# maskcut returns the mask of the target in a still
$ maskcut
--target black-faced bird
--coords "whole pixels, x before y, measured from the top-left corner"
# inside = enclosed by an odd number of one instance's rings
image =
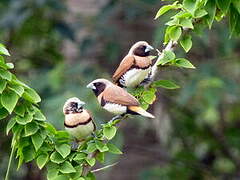
[[[72,136],[76,138],[77,141],[81,141],[83,140],[93,132],[96,128],[95,124],[91,115],[87,110],[83,109],[83,105],[86,104],[74,96],[73,98],[68,99],[65,103],[63,107],[63,112],[65,116],[64,126],[65,126],[66,131],[68,131]]]
[[[142,108],[141,109],[140,104],[136,98],[120,87],[116,85],[105,79],[96,79],[87,85],[87,88],[91,88],[95,94],[97,98],[100,105],[106,110],[116,115],[120,115],[124,116],[126,114],[140,115],[145,117],[154,118],[154,116],[146,111]]]
[[[150,51],[154,49],[154,48],[144,41],[140,41],[136,43],[130,48],[130,49],[128,53],[123,59],[115,72],[112,77],[114,83],[121,87],[135,87],[139,85],[148,77],[151,70],[152,65],[152,61],[150,58]]]

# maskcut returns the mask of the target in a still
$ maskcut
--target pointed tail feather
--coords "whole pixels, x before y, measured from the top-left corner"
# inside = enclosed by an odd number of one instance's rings
[[[155,116],[154,116],[148,112],[146,111],[142,108],[138,106],[129,106],[128,108],[129,110],[141,115],[145,117],[151,118],[155,118]]]

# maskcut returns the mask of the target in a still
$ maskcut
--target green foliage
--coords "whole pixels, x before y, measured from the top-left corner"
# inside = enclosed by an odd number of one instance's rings
[[[122,154],[122,152],[114,145],[105,141],[112,139],[116,134],[117,129],[115,125],[118,121],[110,122],[106,124],[103,124],[94,137],[90,137],[85,141],[75,150],[72,149],[70,143],[72,140],[67,132],[63,131],[58,131],[50,124],[46,122],[46,118],[38,107],[37,103],[41,101],[39,95],[32,89],[19,80],[7,69],[1,68],[2,80],[1,91],[1,118],[6,118],[7,116],[11,116],[6,128],[7,135],[11,131],[13,135],[12,142],[12,147],[16,152],[16,156],[18,159],[18,169],[23,164],[34,160],[39,168],[41,169],[46,166],[48,171],[47,176],[48,179],[59,179],[63,178],[68,179],[94,179],[94,175],[89,172],[85,175],[81,174],[85,166],[94,166],[97,159],[101,164],[105,162],[104,157],[107,152],[115,154]],[[1,56],[2,63],[6,64],[3,57]],[[97,154],[94,156],[90,157],[92,154]],[[6,55],[6,50],[4,51]]]

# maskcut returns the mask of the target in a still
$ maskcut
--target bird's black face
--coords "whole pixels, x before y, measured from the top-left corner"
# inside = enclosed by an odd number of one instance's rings
[[[97,96],[103,92],[105,90],[106,86],[104,83],[100,82],[97,82],[92,84],[95,86],[95,89],[93,89],[94,92],[96,96]]]
[[[141,45],[139,46],[133,51],[134,55],[141,56],[142,57],[146,57],[150,55],[150,51],[146,51],[147,46],[145,45]]]
[[[68,107],[66,109],[67,113],[66,111],[66,114],[73,113],[81,113],[83,111],[83,107],[82,106],[78,106],[80,105],[76,102],[70,102]]]

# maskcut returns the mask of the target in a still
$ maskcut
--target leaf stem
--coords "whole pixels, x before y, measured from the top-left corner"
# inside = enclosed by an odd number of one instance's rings
[[[13,142],[11,151],[10,155],[7,169],[5,177],[5,180],[9,180],[9,178],[10,168],[12,163],[13,157],[15,150],[15,139],[14,142]]]

